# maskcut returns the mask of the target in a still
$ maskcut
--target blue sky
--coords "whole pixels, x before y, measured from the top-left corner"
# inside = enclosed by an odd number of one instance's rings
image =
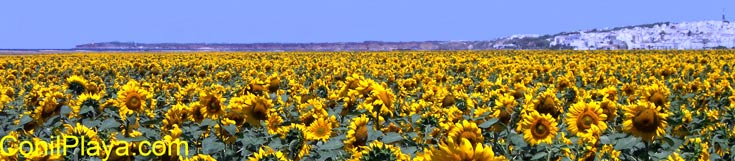
[[[735,18],[735,0],[708,0],[688,1],[666,0],[623,0],[609,1],[569,0],[539,1],[519,0],[447,0],[443,1],[427,0],[273,0],[267,1],[215,0],[209,1],[179,0],[22,0],[22,1],[0,1],[0,49],[59,48],[70,48],[83,43],[115,41],[131,41],[149,43],[170,42],[241,43],[270,42],[328,42],[377,40],[384,41],[467,40],[487,40],[514,34],[551,34],[564,31],[640,24],[667,21],[675,22],[719,19],[723,8],[729,9],[730,18]]]

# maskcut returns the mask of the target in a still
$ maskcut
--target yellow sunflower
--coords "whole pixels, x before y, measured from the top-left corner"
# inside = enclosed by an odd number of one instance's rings
[[[665,129],[667,125],[667,121],[666,120],[669,114],[664,112],[659,112],[661,107],[656,106],[655,104],[647,101],[638,101],[638,103],[633,105],[626,106],[624,109],[624,115],[623,130],[635,136],[641,137],[643,139],[647,141],[651,141],[665,133]]]
[[[648,86],[646,86],[642,87],[641,91],[641,99],[654,103],[657,107],[662,107],[661,110],[665,110],[668,109],[670,103],[668,100],[669,94],[670,96],[670,91],[668,87],[666,85],[659,81],[654,81],[654,83]]]
[[[387,89],[381,85],[376,83],[372,85],[371,97],[369,97],[366,101],[371,103],[375,109],[376,107],[380,110],[374,111],[373,116],[373,117],[377,117],[379,115],[388,115],[392,117],[393,115],[393,111],[395,111],[394,104],[394,103],[396,99],[391,89]]]
[[[296,147],[299,151],[290,152],[286,157],[292,160],[301,160],[304,155],[308,155],[310,151],[311,147],[307,142],[307,139],[312,137],[306,132],[306,128],[301,124],[292,124],[289,126],[284,126],[280,131],[281,133],[279,134],[282,140],[289,144],[289,145],[293,143],[297,143]]]
[[[604,121],[607,119],[607,115],[605,114],[603,109],[601,109],[599,103],[595,102],[586,103],[582,102],[577,102],[571,106],[569,110],[566,114],[565,122],[567,123],[569,132],[572,134],[585,133],[587,129],[594,125],[598,127],[602,130],[607,129],[607,125]]]
[[[523,137],[529,144],[534,145],[538,144],[543,143],[551,144],[552,140],[555,136],[558,130],[557,123],[555,119],[551,115],[547,114],[540,114],[535,111],[531,111],[523,115],[523,119],[520,123],[520,126],[523,132]]]
[[[311,136],[310,140],[320,140],[325,142],[331,137],[332,133],[333,122],[337,120],[335,116],[331,116],[330,119],[326,119],[322,117],[319,118],[308,126],[307,131],[310,134],[307,136]]]
[[[69,124],[64,124],[65,133],[69,135],[76,136],[83,136],[87,138],[88,139],[95,140],[99,139],[99,138],[96,131],[90,128],[79,123],[76,123],[75,127]]]
[[[479,143],[484,143],[484,137],[480,128],[478,127],[477,126],[475,122],[471,122],[466,120],[463,120],[463,121],[456,123],[451,129],[448,134],[448,141],[455,140],[453,141],[458,141],[464,139],[466,139],[470,141],[471,145],[473,145]]]
[[[672,153],[667,157],[667,161],[685,161],[685,159],[680,156],[679,153],[675,152],[673,153]]]
[[[213,89],[204,90],[200,91],[199,96],[199,104],[204,107],[199,108],[199,112],[204,118],[217,119],[221,116],[225,114],[225,104],[224,106],[225,99],[222,94],[221,90]],[[220,89],[223,87],[215,84],[213,88],[217,88],[217,85]]]
[[[128,83],[124,85],[117,95],[117,106],[119,107],[119,111],[120,115],[123,120],[129,115],[133,114],[134,112],[139,113],[146,113],[146,108],[145,110],[147,100],[152,99],[152,94],[148,91],[144,89],[139,86],[140,83],[135,80],[131,79]]]
[[[366,145],[368,137],[368,128],[374,128],[368,125],[369,120],[367,116],[363,114],[360,116],[353,119],[349,126],[349,129],[346,136],[346,140],[344,142],[344,147],[347,151],[352,152],[356,152]]]
[[[614,121],[615,117],[617,117],[618,111],[618,103],[614,101],[608,100],[610,99],[603,98],[603,99],[600,103],[600,107],[603,111],[606,116],[607,114],[607,119],[606,117],[605,121]]]
[[[164,120],[162,121],[163,127],[163,129],[169,129],[175,126],[181,125],[185,119],[189,118],[189,113],[190,109],[188,106],[179,103],[179,104],[174,105],[170,108],[168,109],[164,115]]]
[[[542,114],[548,114],[555,118],[563,112],[562,106],[561,105],[561,101],[556,96],[556,91],[553,86],[548,88],[534,99],[532,103],[527,104],[525,108],[526,110],[531,109],[535,111],[537,111]]]
[[[428,150],[424,150],[423,159],[426,160],[449,161],[504,161],[509,160],[503,156],[496,156],[491,147],[478,143],[473,147],[469,140],[463,139],[457,144],[450,144],[440,143],[437,150],[433,146]]]
[[[244,107],[243,111],[245,112],[246,120],[251,126],[260,127],[260,121],[264,120],[268,120],[268,114],[270,110],[274,106],[271,99],[260,96],[256,96],[251,93],[244,96],[246,101],[244,103]]]
[[[81,77],[74,75],[66,79],[67,85],[67,89],[72,90],[73,93],[77,95],[82,93],[86,91],[87,84],[87,80]]]
[[[103,108],[100,103],[101,96],[97,94],[92,94],[84,93],[78,96],[77,99],[71,102],[72,116],[73,117],[77,117],[80,112],[81,108],[87,106],[97,112],[103,110],[104,106]]]
[[[507,93],[506,94],[500,95],[495,100],[495,105],[494,110],[492,114],[491,113],[492,117],[496,118],[502,123],[507,125],[510,123],[511,119],[511,115],[514,111],[518,104],[512,95],[511,95]],[[501,126],[503,126],[499,124],[497,124],[493,126],[494,131],[498,131],[502,130]]]
[[[1,83],[0,85],[0,112],[2,112],[2,111],[7,104],[8,103],[12,101],[12,98],[4,91],[10,91],[13,89],[9,90],[6,90],[7,87],[4,87]]]
[[[36,145],[30,153],[30,154],[24,156],[26,160],[37,161],[59,161],[64,160],[63,156],[57,150],[63,145],[59,144],[50,143],[42,139],[34,137],[33,139],[32,137],[32,145]],[[52,151],[55,153],[48,153]]]
[[[197,92],[199,88],[197,83],[189,83],[184,87],[179,89],[174,95],[175,98],[178,103],[188,104],[192,102],[195,96],[197,96]]]
[[[396,161],[409,161],[410,157],[402,152],[401,152],[400,148],[393,145],[388,144],[384,144],[379,141],[374,141],[367,147],[358,153],[354,153],[351,159],[348,159],[348,161],[370,161],[375,160]]]
[[[248,161],[290,161],[290,159],[287,159],[281,151],[275,151],[269,147],[265,146],[260,148],[258,152],[255,153],[248,157]]]
[[[60,114],[62,106],[67,105],[67,99],[64,94],[53,89],[49,89],[38,102],[38,107],[35,108],[32,115],[34,119],[43,122],[50,117],[56,115]]]

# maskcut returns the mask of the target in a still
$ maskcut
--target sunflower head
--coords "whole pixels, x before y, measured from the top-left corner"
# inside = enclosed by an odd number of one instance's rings
[[[562,110],[560,99],[556,97],[556,92],[553,87],[547,89],[542,93],[533,101],[532,106],[533,111],[537,111],[542,114],[548,114],[554,117],[555,118],[562,113],[563,108]]]
[[[268,114],[270,109],[274,106],[271,100],[267,98],[260,96],[256,96],[252,94],[244,95],[246,101],[245,102],[245,106],[243,110],[245,111],[246,117],[247,122],[252,126],[260,126],[259,121],[268,120]]]
[[[424,151],[423,158],[421,159],[428,160],[441,160],[466,161],[503,161],[508,160],[503,156],[495,156],[495,154],[490,146],[486,146],[480,143],[475,144],[471,144],[469,140],[465,139],[460,140],[462,141],[452,141],[456,143],[452,143],[448,144],[442,143],[439,144],[438,148],[431,147],[430,149]]]
[[[309,137],[304,126],[300,124],[292,124],[289,126],[283,127],[282,131],[281,137],[286,144],[288,144],[290,149],[287,158],[294,160],[301,160],[301,158],[309,153],[310,146],[307,142]]]
[[[260,148],[257,152],[248,157],[248,161],[290,161],[290,159],[286,158],[281,151],[275,151],[269,147],[265,146]]]
[[[199,105],[204,106],[202,107],[201,107],[199,112],[205,117],[207,118],[216,119],[220,116],[224,115],[225,111],[225,107],[224,105],[225,99],[222,95],[221,93],[216,90],[202,90],[199,95]]]
[[[670,107],[667,99],[670,94],[670,90],[663,83],[658,81],[653,81],[656,82],[648,86],[643,87],[641,93],[641,98],[646,101],[654,103],[656,106],[664,108]]]
[[[84,93],[87,86],[87,80],[81,77],[74,75],[66,79],[68,89],[72,91],[73,93],[78,95],[79,94]]]
[[[334,121],[336,121],[336,117],[333,116],[328,119],[321,117],[308,126],[307,131],[310,140],[318,140],[325,141],[325,142],[331,137],[332,133],[333,120]]]
[[[411,160],[409,156],[401,152],[400,148],[396,147],[392,145],[384,144],[378,140],[374,142],[370,143],[370,145],[358,153],[354,153],[352,157],[349,161],[384,161],[382,160],[389,161],[406,161]]]
[[[568,129],[571,134],[584,133],[593,126],[596,126],[603,130],[607,129],[607,124],[604,122],[607,118],[607,116],[601,108],[600,109],[599,103],[595,102],[586,103],[582,102],[578,102],[573,104],[569,111],[567,112],[565,122],[569,125]]]
[[[601,103],[600,101],[600,108],[603,109],[604,114],[608,116],[607,117],[605,120],[606,121],[613,121],[617,116],[618,110],[617,103],[613,101],[607,99],[603,99]]]
[[[122,118],[133,113],[134,112],[141,113],[145,112],[146,101],[152,99],[152,95],[145,89],[140,87],[138,82],[134,80],[130,80],[127,84],[124,85],[122,89],[118,92],[117,99],[118,106],[120,109],[120,114]]]
[[[353,119],[349,126],[349,129],[347,133],[347,139],[344,141],[345,147],[348,151],[356,152],[356,150],[358,150],[367,145],[368,135],[368,128],[373,128],[372,126],[368,125],[369,120],[367,116],[366,115],[362,115]]]
[[[543,143],[551,144],[552,140],[555,136],[558,130],[557,123],[555,119],[551,115],[547,114],[540,114],[535,111],[531,111],[523,115],[523,119],[520,123],[523,130],[523,135],[524,139],[531,145],[535,145]]]
[[[668,113],[660,112],[660,107],[658,107],[653,103],[645,101],[638,101],[638,103],[633,105],[627,106],[624,108],[625,114],[624,113],[625,118],[623,124],[623,130],[634,135],[642,138],[647,141],[651,141],[660,136],[664,133],[667,125],[667,121]]]
[[[466,120],[464,120],[458,123],[457,123],[453,126],[449,132],[448,137],[449,138],[448,141],[458,141],[464,139],[465,139],[469,140],[472,145],[479,143],[483,143],[484,141],[484,137],[482,134],[481,129],[477,126],[475,122],[471,122]]]

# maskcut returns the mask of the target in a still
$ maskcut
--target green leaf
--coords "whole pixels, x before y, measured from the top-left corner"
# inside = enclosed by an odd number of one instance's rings
[[[212,154],[217,153],[223,150],[224,150],[224,143],[218,142],[217,138],[212,136],[205,138],[202,142],[202,149],[203,153],[208,154]]]
[[[65,105],[63,105],[60,110],[60,115],[69,115],[67,114],[71,113],[71,108]]]
[[[118,128],[120,125],[120,123],[119,123],[112,118],[107,118],[109,119],[104,120],[99,127],[99,131],[108,130],[106,129],[114,128]]]
[[[485,129],[483,128],[488,128],[492,126],[493,125],[498,122],[498,119],[497,118],[493,118],[489,120],[482,123],[483,124],[481,124],[477,126],[481,128]]]
[[[319,145],[319,150],[332,150],[342,148],[344,145],[342,141],[338,139],[332,139],[330,140],[324,144],[320,146]]]
[[[83,121],[82,119],[82,124],[87,127],[98,127],[98,124],[99,126],[101,122],[97,120],[84,119]]]
[[[217,123],[214,121],[210,119],[204,119],[200,124],[200,128],[203,128],[216,125]]]
[[[614,149],[616,150],[620,150],[632,148],[634,146],[639,142],[639,139],[635,137],[631,136],[631,137],[622,138],[617,140],[617,144],[615,144]]]
[[[228,126],[224,126],[224,129],[231,135],[232,135],[236,134],[237,130],[236,126],[232,125],[226,125]]]
[[[416,123],[421,117],[421,115],[417,114],[413,114],[411,117],[411,123]]]
[[[24,115],[21,119],[19,125],[24,125],[32,121],[33,121],[33,119],[27,115]]]
[[[375,140],[376,140],[380,137],[384,135],[383,134],[381,131],[376,130],[372,128],[368,128],[368,142]]]
[[[696,96],[694,93],[690,93],[685,95],[681,98],[684,99],[685,99],[685,100],[693,97]]]
[[[93,108],[90,106],[82,106],[79,113],[81,114],[85,114],[91,112],[93,112]]]
[[[547,156],[547,152],[540,152],[534,155],[533,156],[531,159],[532,160],[538,160],[546,156]]]
[[[147,140],[147,138],[143,137],[144,136],[130,137],[125,137],[121,134],[118,134],[118,140],[122,141],[131,142],[138,142]]]
[[[403,138],[400,134],[393,132],[389,132],[391,133],[388,133],[382,138],[382,142],[387,143],[391,143],[402,140]]]

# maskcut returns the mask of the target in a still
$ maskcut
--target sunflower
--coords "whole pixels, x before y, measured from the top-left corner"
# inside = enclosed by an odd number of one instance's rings
[[[501,95],[496,99],[495,100],[495,105],[493,113],[491,115],[495,118],[499,119],[500,122],[507,125],[510,123],[511,119],[511,115],[514,111],[518,104],[512,95],[511,95],[507,93],[502,95]],[[494,126],[492,127],[494,128],[496,132],[502,130],[502,125],[498,124]]]
[[[189,115],[190,107],[180,103],[175,105],[168,109],[164,115],[164,118],[162,122],[163,126],[163,129],[169,129],[175,126],[181,125],[184,121],[184,119],[190,118],[189,117]]]
[[[377,108],[380,110],[374,110],[373,117],[377,117],[379,115],[388,115],[392,117],[393,115],[393,111],[395,111],[394,104],[395,100],[396,100],[395,96],[392,91],[393,90],[387,89],[381,85],[376,83],[372,85],[371,97],[366,100],[368,102],[372,102],[373,108]]]
[[[307,142],[307,139],[312,137],[306,132],[306,128],[300,124],[291,124],[290,126],[286,126],[279,130],[281,133],[279,134],[281,138],[284,143],[284,145],[288,145],[295,149],[290,149],[294,151],[288,152],[287,158],[294,160],[301,160],[304,155],[308,155],[311,147]],[[296,143],[295,146],[292,144]]]
[[[189,83],[184,87],[179,89],[174,95],[174,96],[176,99],[177,103],[189,104],[190,103],[194,100],[194,97],[198,95],[196,95],[199,88],[197,84],[195,83]]]
[[[626,106],[624,109],[624,115],[623,130],[635,136],[641,137],[643,139],[647,141],[651,141],[665,133],[665,129],[667,125],[667,121],[666,120],[669,114],[664,112],[659,112],[661,107],[656,106],[655,104],[647,101],[638,101],[638,103],[633,105]]]
[[[632,83],[627,83],[623,85],[621,89],[622,93],[627,96],[631,96],[634,95],[637,87],[636,84]]]
[[[356,152],[366,145],[368,137],[368,128],[372,128],[372,126],[368,125],[369,120],[367,116],[363,114],[363,115],[352,119],[352,121],[349,126],[349,129],[346,136],[346,140],[344,142],[344,148],[351,152]]]
[[[425,160],[454,161],[504,161],[508,159],[503,156],[496,156],[493,151],[491,146],[486,146],[480,143],[476,143],[474,147],[473,146],[468,139],[463,139],[457,144],[450,144],[440,143],[437,150],[433,146],[428,150],[424,150],[423,159]]]
[[[617,102],[609,100],[610,99],[604,98],[603,99],[600,103],[599,106],[607,117],[605,120],[606,121],[614,121],[615,117],[617,117],[618,111],[618,106]]]
[[[595,102],[586,103],[582,102],[577,102],[571,106],[569,110],[566,114],[566,118],[565,121],[568,125],[568,129],[571,134],[585,133],[587,129],[594,125],[598,127],[602,130],[607,129],[607,124],[603,121],[607,120],[607,115],[605,114],[603,109],[601,109],[599,103]]]
[[[7,104],[12,101],[11,97],[5,94],[5,87],[3,87],[0,83],[0,112],[2,112],[2,111]]]
[[[307,132],[310,134],[307,136],[311,136],[310,140],[320,140],[325,142],[331,137],[332,133],[333,121],[337,121],[335,116],[331,116],[328,120],[323,117],[319,118],[307,127]]]
[[[679,153],[675,152],[672,153],[668,156],[666,160],[669,161],[685,161],[685,159],[680,156]]]
[[[215,88],[224,88],[218,85],[213,85],[212,89],[204,90],[200,91],[199,96],[199,100],[198,105],[204,106],[200,108],[198,112],[205,118],[216,119],[225,114],[225,104],[224,106],[225,99],[222,95],[222,91]]]
[[[76,117],[77,116],[78,116],[81,110],[81,108],[85,107],[90,108],[95,111],[101,111],[104,107],[101,106],[100,102],[101,96],[97,94],[92,94],[84,93],[78,96],[76,100],[71,102],[72,116]]]
[[[659,107],[663,107],[659,110],[664,110],[668,109],[670,102],[667,100],[670,94],[670,90],[661,82],[657,81],[654,81],[654,83],[648,86],[646,86],[642,87],[641,91],[641,99],[654,103],[654,104]]]
[[[252,126],[258,127],[260,124],[259,122],[263,120],[268,120],[269,113],[270,109],[274,106],[271,99],[266,98],[261,96],[256,96],[250,93],[245,95],[245,99],[243,111],[244,111],[246,117],[246,121]]]
[[[269,147],[265,146],[260,148],[257,152],[248,157],[248,161],[291,161],[285,157],[281,151],[275,151]]]
[[[65,133],[68,134],[75,136],[83,136],[89,139],[95,140],[99,139],[99,138],[96,131],[86,126],[79,123],[76,123],[76,126],[73,126],[69,124],[64,124]]]
[[[548,114],[555,118],[563,112],[563,111],[560,100],[556,96],[556,91],[553,86],[548,88],[542,93],[534,99],[532,103],[528,104],[525,108],[526,110],[531,109],[535,111],[537,111],[541,114]]]
[[[323,99],[310,99],[299,105],[298,106],[298,110],[300,114],[299,119],[304,125],[308,126],[318,118],[323,117],[327,117],[328,113],[324,107]]]
[[[87,84],[87,80],[81,77],[74,75],[66,79],[67,85],[67,89],[72,90],[73,93],[77,95],[78,95],[86,91]]]
[[[139,86],[140,83],[135,80],[131,79],[128,83],[124,85],[117,95],[117,106],[119,107],[119,111],[120,115],[123,120],[129,115],[134,113],[142,113],[146,112],[145,106],[147,101],[152,99],[152,94],[148,91],[144,89]]]
[[[459,122],[454,125],[451,129],[448,134],[448,141],[452,140],[457,141],[464,139],[465,139],[469,140],[472,145],[479,143],[483,143],[484,141],[484,137],[480,128],[478,127],[477,126],[475,122],[471,122],[466,120],[461,121],[463,122]]]
[[[393,145],[385,144],[379,141],[374,141],[367,147],[358,153],[354,153],[351,159],[348,159],[348,161],[371,161],[375,160],[396,161],[409,161],[410,157],[402,152],[401,152],[400,148]]]
[[[26,160],[37,161],[57,161],[64,160],[63,156],[60,154],[62,153],[57,150],[63,145],[59,144],[50,143],[42,139],[34,137],[33,139],[32,137],[32,144],[30,145],[35,145],[35,147],[30,149],[34,149],[29,154],[25,155],[22,156],[24,156]],[[48,153],[50,152],[55,152],[53,153]]]
[[[270,109],[267,114],[267,119],[265,123],[267,129],[269,134],[275,134],[279,132],[279,126],[281,126],[284,121],[280,114],[278,113],[282,113],[275,109]]]
[[[38,103],[38,107],[34,108],[33,115],[34,120],[38,120],[42,122],[46,121],[49,117],[60,114],[61,108],[67,104],[67,100],[65,96],[60,92],[59,92],[54,89],[49,89],[43,96]]]
[[[523,115],[523,119],[520,123],[521,128],[523,132],[523,138],[532,145],[536,145],[542,143],[551,144],[552,140],[555,136],[558,130],[557,123],[555,119],[551,115],[547,114],[540,114],[535,111],[531,111]]]

